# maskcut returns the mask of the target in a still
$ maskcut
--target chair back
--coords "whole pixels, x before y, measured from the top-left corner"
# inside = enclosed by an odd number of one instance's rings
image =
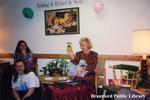
[[[136,88],[139,78],[139,68],[140,67],[131,65],[123,64],[118,64],[120,65],[116,65],[109,67],[112,68],[113,76],[113,78],[114,84],[119,85],[126,87],[130,87],[134,88],[132,87]],[[120,73],[120,77],[118,80],[116,76],[118,76],[118,74],[116,72],[117,69]]]

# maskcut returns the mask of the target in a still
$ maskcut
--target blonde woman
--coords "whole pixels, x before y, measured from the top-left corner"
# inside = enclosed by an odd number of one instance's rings
[[[81,38],[79,42],[81,50],[82,51],[77,52],[76,54],[70,53],[69,54],[71,58],[71,62],[75,65],[77,66],[77,72],[76,79],[80,79],[79,80],[81,79],[85,81],[86,81],[87,85],[95,86],[95,71],[94,71],[96,67],[98,60],[98,54],[95,52],[91,50],[92,46],[92,44],[89,38],[85,37],[84,37],[82,38]],[[80,74],[84,71],[87,72],[86,75],[82,75]]]

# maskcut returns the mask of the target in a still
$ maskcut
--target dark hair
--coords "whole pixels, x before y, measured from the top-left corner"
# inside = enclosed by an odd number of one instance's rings
[[[26,49],[27,53],[31,52],[31,51],[27,44],[24,40],[19,40],[21,41],[18,41],[15,51],[15,53],[21,53],[20,48],[19,50],[19,45],[20,47],[21,43],[25,43],[25,44],[27,48]]]
[[[26,74],[30,72],[26,64],[23,60],[19,60],[15,61],[15,64],[14,64],[16,68],[16,64],[19,62],[23,62],[25,69],[24,70],[24,74]],[[14,76],[13,82],[15,83],[18,79],[18,74],[15,68],[14,70],[14,74],[13,72]]]

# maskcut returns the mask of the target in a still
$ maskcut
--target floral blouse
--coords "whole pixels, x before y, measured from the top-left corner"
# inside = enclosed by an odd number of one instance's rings
[[[34,64],[32,54],[34,53],[30,52],[28,53],[26,54],[28,55],[24,55],[19,53],[15,53],[14,60],[15,61],[19,60],[23,60],[27,65],[29,69],[33,69],[32,68]]]

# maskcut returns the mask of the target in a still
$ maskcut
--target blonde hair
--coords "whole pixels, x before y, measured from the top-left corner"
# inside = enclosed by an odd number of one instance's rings
[[[82,42],[86,42],[88,49],[91,49],[93,47],[91,42],[89,38],[85,37],[82,37],[79,42],[80,46],[82,43]]]

